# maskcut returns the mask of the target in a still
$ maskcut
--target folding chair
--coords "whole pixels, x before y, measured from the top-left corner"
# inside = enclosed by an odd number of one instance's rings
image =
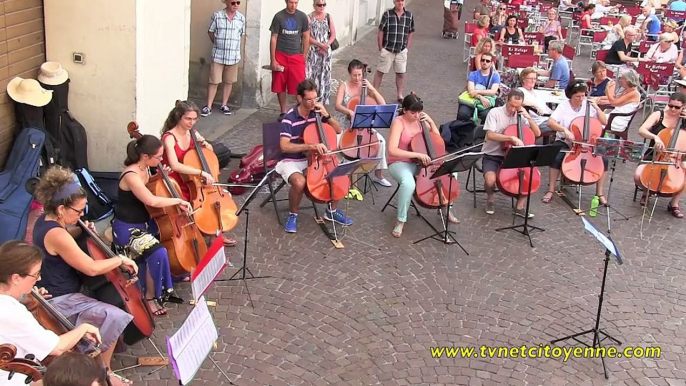
[[[593,34],[591,45],[590,59],[594,59],[598,51],[602,47],[602,43],[605,39],[607,36],[608,32],[606,31],[598,31]],[[576,51],[579,52],[581,51]]]
[[[463,44],[463,61],[466,62],[468,61],[470,56],[472,53],[473,49],[471,46],[471,39],[473,32],[477,27],[475,23],[469,23],[465,21],[464,25]]]
[[[265,173],[269,173],[273,171],[268,167],[269,161],[275,160],[277,161],[281,159],[280,137],[281,123],[275,122],[270,122],[268,123],[263,123],[262,134],[263,154]],[[275,214],[280,225],[283,225],[282,222],[277,205],[277,201],[287,201],[287,199],[276,199],[276,194],[286,185],[286,181],[282,180],[278,187],[274,188],[270,180],[268,184],[270,194],[260,205],[261,208],[271,201],[273,203]]]

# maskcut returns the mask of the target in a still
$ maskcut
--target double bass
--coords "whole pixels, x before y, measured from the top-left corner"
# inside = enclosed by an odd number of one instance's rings
[[[337,152],[337,134],[335,130],[331,125],[322,122],[321,112],[315,111],[315,122],[308,125],[303,132],[303,142],[306,144],[324,144],[329,151],[325,154],[319,154],[315,151],[311,152],[308,157],[308,164],[306,176],[306,186],[305,193],[312,202],[319,203],[326,203],[342,199],[347,195],[350,185],[350,177],[346,175],[335,177],[330,180],[327,178],[328,174],[338,166],[339,162],[337,156],[331,153]]]
[[[143,297],[136,283],[138,277],[131,274],[121,266],[102,274],[112,285],[114,291],[108,290],[109,286],[101,287],[101,291],[95,291],[97,300],[119,307],[132,315],[133,319],[125,329],[123,335],[124,342],[128,345],[132,345],[152,335],[155,327],[153,319],[149,309],[143,302]],[[115,253],[111,250],[105,241],[101,239],[99,235],[92,231],[82,220],[78,220],[78,224],[89,237],[87,241],[88,254],[95,260],[103,260],[116,257]]]
[[[198,175],[183,175],[190,189],[191,201],[194,210],[196,226],[203,234],[217,236],[224,232],[230,231],[237,225],[238,219],[236,213],[238,209],[229,192],[218,186],[205,184],[204,178]],[[217,157],[213,151],[200,145],[196,138],[195,129],[190,129],[192,147],[183,158],[182,163],[187,166],[201,170],[211,176],[217,182],[219,178],[219,163]]]
[[[421,133],[414,136],[410,143],[410,151],[428,155],[432,162],[428,165],[421,168],[416,178],[416,187],[413,195],[416,202],[423,207],[431,209],[438,209],[445,206],[451,205],[459,196],[459,184],[452,174],[447,174],[434,179],[430,178],[438,169],[442,164],[446,154],[445,144],[440,134],[431,131],[424,120],[420,120],[421,129]]]
[[[671,196],[683,190],[686,179],[685,172],[682,165],[686,151],[686,130],[682,130],[682,125],[683,117],[680,117],[675,128],[665,128],[658,133],[658,137],[665,144],[665,148],[655,152],[652,162],[638,166],[640,175],[640,181],[641,187],[652,193],[662,196]]]
[[[578,185],[590,185],[599,181],[604,172],[604,163],[602,157],[594,154],[593,149],[596,139],[602,136],[603,126],[601,122],[596,118],[590,118],[591,101],[586,99],[587,106],[585,116],[576,118],[571,123],[570,130],[573,134],[575,138],[572,145],[571,151],[565,155],[561,168],[562,173],[566,179]]]
[[[509,169],[500,168],[497,174],[496,185],[501,192],[506,195],[512,197],[526,196],[530,193],[534,193],[540,188],[541,180],[541,174],[537,167],[533,167],[533,175],[530,167],[525,168]],[[504,130],[502,134],[519,138],[523,142],[525,146],[535,144],[536,139],[535,135],[531,129],[522,125],[522,117],[518,111],[516,118],[518,123],[509,126]],[[502,147],[506,156],[512,146],[510,142],[505,142]]]
[[[341,153],[343,157],[349,160],[354,160],[362,158],[366,158],[377,157],[379,150],[379,142],[377,133],[372,128],[362,129],[358,129],[348,128],[343,131],[340,140]],[[347,105],[348,109],[354,111],[356,106],[361,105],[376,105],[379,103],[373,97],[367,96],[367,86],[364,84],[365,76],[368,71],[368,67],[365,63],[362,71],[363,79],[361,87],[360,95],[350,99]]]
[[[161,244],[167,249],[171,273],[178,276],[191,272],[206,253],[207,247],[204,237],[197,228],[192,214],[187,214],[177,205],[161,208],[157,208],[145,205],[147,210],[158,226]],[[146,186],[155,196],[171,198],[181,198],[179,192],[180,188],[177,182],[169,177],[160,163],[155,175],[151,177]],[[127,127],[127,131],[131,138],[138,139],[142,137],[137,122],[130,122]]]

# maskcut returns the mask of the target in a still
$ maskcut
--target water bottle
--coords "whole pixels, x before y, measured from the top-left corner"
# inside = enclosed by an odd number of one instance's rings
[[[592,217],[596,217],[597,215],[597,209],[599,205],[599,196],[595,195],[591,203],[591,208],[589,212],[589,216]]]

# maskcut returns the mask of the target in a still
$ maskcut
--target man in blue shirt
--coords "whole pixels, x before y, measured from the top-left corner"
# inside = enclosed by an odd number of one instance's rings
[[[540,70],[536,73],[541,76],[548,76],[549,80],[544,86],[550,88],[554,88],[556,83],[559,82],[558,89],[565,89],[569,83],[570,77],[570,72],[567,60],[563,55],[564,43],[560,41],[551,41],[549,45],[548,52],[549,57],[554,60],[553,64],[550,70]]]
[[[487,116],[489,109],[494,107],[489,99],[485,98],[486,96],[495,97],[498,92],[500,81],[500,76],[494,68],[493,58],[491,54],[485,53],[481,55],[480,63],[476,63],[478,70],[471,72],[468,77],[467,90],[469,96],[475,100],[479,100],[484,108],[479,114],[479,118],[483,120]],[[472,121],[474,116],[474,107],[463,103],[459,103],[457,119],[464,121]]]
[[[318,100],[318,93],[316,85],[313,81],[306,79],[298,85],[296,98],[298,103],[285,114],[281,122],[280,143],[282,158],[275,167],[275,171],[290,185],[289,196],[289,215],[285,225],[285,231],[294,234],[297,230],[297,223],[299,208],[307,182],[303,172],[308,168],[307,156],[312,152],[324,155],[330,151],[324,143],[310,144],[305,144],[303,140],[303,134],[306,127],[316,122],[316,112],[321,114],[322,123],[328,123],[337,134],[341,133],[341,127],[338,121],[332,117]],[[345,216],[337,207],[337,201],[331,201],[331,209],[327,208],[324,215],[326,220],[346,225],[352,225],[353,221]]]
[[[643,8],[643,15],[646,17],[641,27],[641,33],[645,35],[649,35],[648,38],[649,41],[657,41],[658,36],[661,30],[661,24],[658,18],[652,11],[652,6],[648,5]]]
[[[683,12],[686,11],[686,3],[682,0],[676,0],[669,5],[669,10],[675,11],[679,11]],[[673,19],[679,23],[682,23],[684,20],[684,18],[675,18]]]

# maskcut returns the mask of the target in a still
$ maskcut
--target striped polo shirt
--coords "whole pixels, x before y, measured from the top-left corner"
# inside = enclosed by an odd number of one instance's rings
[[[316,122],[315,114],[314,110],[310,112],[308,118],[304,118],[299,114],[298,105],[290,109],[282,119],[281,126],[280,136],[283,137],[289,138],[291,143],[296,144],[303,144],[303,132],[308,125]],[[307,158],[304,153],[282,153],[282,160],[287,161],[301,161]],[[326,118],[322,118],[322,122],[327,122]]]

